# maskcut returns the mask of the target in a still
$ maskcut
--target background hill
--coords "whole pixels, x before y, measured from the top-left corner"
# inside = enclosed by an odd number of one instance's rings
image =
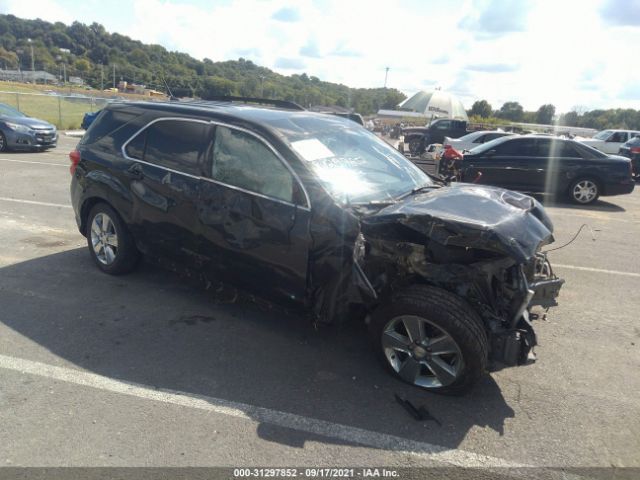
[[[167,91],[162,80],[163,76],[175,96],[198,96],[205,98],[216,95],[260,96],[294,101],[303,105],[335,105],[352,108],[363,114],[371,114],[382,108],[392,108],[405,98],[404,94],[393,88],[361,89],[324,81],[306,74],[285,76],[244,59],[216,62],[209,59],[198,60],[185,53],[169,51],[160,45],[148,45],[117,33],[109,33],[98,23],[87,25],[77,22],[69,26],[59,22],[52,23],[41,20],[28,20],[9,15],[0,15],[0,64],[1,68],[31,70],[30,46],[34,48],[35,70],[45,70],[60,77],[64,65],[67,75],[79,76],[93,88],[112,87],[114,66],[116,83],[121,80],[143,84],[161,91]]]

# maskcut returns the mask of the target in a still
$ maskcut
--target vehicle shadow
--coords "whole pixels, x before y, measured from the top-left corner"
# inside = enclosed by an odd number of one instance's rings
[[[551,195],[535,194],[529,194],[532,196],[546,207],[556,207],[568,209],[586,210],[608,212],[626,212],[626,209],[618,205],[599,199],[594,203],[587,205],[579,205]]]
[[[84,248],[79,248],[0,268],[0,321],[25,338],[26,342],[0,337],[0,350],[6,355],[30,359],[29,347],[36,350],[36,358],[46,358],[51,354],[39,351],[41,347],[78,367],[113,379],[265,408],[456,449],[472,427],[488,427],[502,436],[506,419],[514,417],[514,411],[507,403],[498,385],[487,375],[467,397],[447,397],[426,393],[390,377],[377,361],[369,344],[365,326],[355,322],[337,327],[324,327],[316,330],[306,318],[276,309],[263,309],[252,303],[223,303],[218,296],[187,278],[146,263],[128,277],[111,277],[98,272]],[[256,433],[265,440],[302,448],[306,441],[343,444],[349,441],[297,431],[261,422]],[[416,421],[395,401],[395,393],[419,406],[424,405],[440,423]]]

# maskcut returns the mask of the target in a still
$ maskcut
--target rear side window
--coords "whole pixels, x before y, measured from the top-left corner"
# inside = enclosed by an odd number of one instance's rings
[[[544,139],[538,139],[538,156],[547,157],[553,157],[576,158],[580,157],[580,156],[574,147],[568,142],[560,140]]]
[[[89,145],[94,143],[111,134],[133,120],[140,115],[140,113],[121,110],[106,109],[98,115],[98,116],[92,123],[83,137],[80,143],[84,145]]]
[[[197,176],[201,174],[204,161],[210,144],[209,135],[210,129],[208,124],[204,122],[185,120],[162,120],[154,123],[142,131],[128,143],[125,149],[127,156],[173,170]]]
[[[289,202],[293,202],[294,186],[294,180],[292,175],[275,154],[260,140],[244,132],[220,126],[216,130],[211,178],[229,185],[234,186]]]
[[[537,156],[537,151],[535,139],[531,138],[525,139],[517,139],[505,142],[496,147],[496,154],[503,156]]]

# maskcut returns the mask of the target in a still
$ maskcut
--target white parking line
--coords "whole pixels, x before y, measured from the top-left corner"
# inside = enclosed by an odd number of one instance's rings
[[[46,206],[64,208],[72,208],[72,206],[67,204],[61,204],[45,202],[34,201],[30,200],[20,199],[5,197],[0,197],[0,201],[3,201],[28,204]]]
[[[69,164],[53,163],[47,162],[29,161],[25,160],[9,159],[0,158],[0,161],[19,163],[32,164],[45,165],[54,166],[65,167],[69,167]]]
[[[144,385],[120,381],[99,375],[65,367],[54,366],[35,361],[2,355],[0,355],[0,368],[120,394],[186,407],[278,426],[358,444],[373,448],[417,455],[426,460],[462,467],[505,467],[516,468],[525,466],[494,457],[417,441],[349,426],[256,406],[205,396],[170,390],[150,388]]]
[[[640,274],[638,273],[613,270],[602,269],[587,267],[583,267],[571,265],[552,263],[553,268],[557,267],[578,270],[583,271],[587,271],[597,273],[601,273],[618,275],[634,277],[640,278]]]

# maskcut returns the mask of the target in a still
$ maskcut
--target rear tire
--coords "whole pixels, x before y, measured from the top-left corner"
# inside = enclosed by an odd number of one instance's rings
[[[593,178],[589,177],[580,177],[571,183],[569,190],[569,197],[572,202],[581,205],[587,205],[596,201],[600,197],[601,190],[599,182]]]
[[[0,132],[0,152],[3,152],[8,150],[6,137],[5,137],[4,133]]]
[[[95,263],[103,272],[113,275],[119,275],[131,272],[138,264],[140,257],[140,253],[135,245],[133,237],[123,221],[116,211],[105,203],[98,203],[91,210],[88,217],[86,234],[89,251]]]
[[[421,285],[415,285],[394,295],[392,299],[374,312],[369,325],[369,333],[378,357],[392,373],[403,381],[436,393],[459,395],[469,390],[486,371],[489,347],[485,328],[480,317],[471,306],[460,297],[439,288]]]

